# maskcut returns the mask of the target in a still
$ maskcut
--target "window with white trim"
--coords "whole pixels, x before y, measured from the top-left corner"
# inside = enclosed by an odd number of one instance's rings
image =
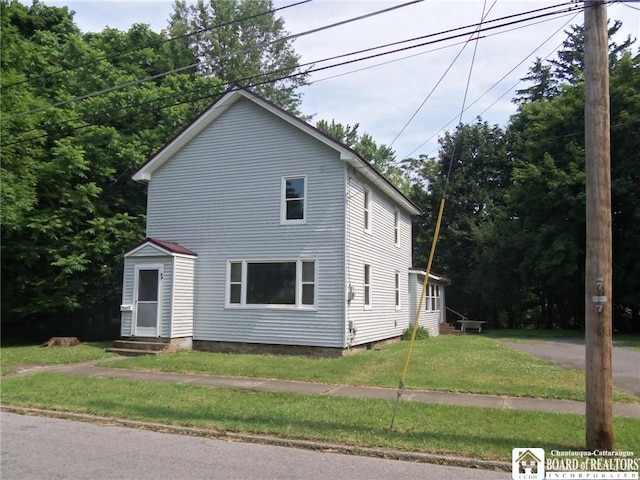
[[[363,207],[364,219],[364,229],[366,233],[371,233],[372,227],[371,229],[372,223],[372,216],[371,199],[372,193],[370,189],[365,186],[364,189],[364,203]]]
[[[400,217],[399,210],[395,208],[394,213],[394,242],[395,246],[399,246],[400,236],[399,226]]]
[[[364,299],[364,308],[371,308],[371,266],[368,264],[364,264],[364,281],[363,285]]]
[[[399,272],[395,272],[395,285],[394,289],[395,299],[395,306],[396,310],[400,310],[401,306],[400,287],[400,276]]]
[[[427,289],[426,305],[425,307],[427,311],[432,311],[439,310],[440,285],[428,284]]]
[[[227,278],[227,306],[278,306],[298,308],[310,308],[316,306],[316,262],[312,260],[299,260],[295,261],[228,261]]]
[[[307,178],[305,174],[300,176],[282,177],[281,190],[281,224],[301,224],[306,223]]]

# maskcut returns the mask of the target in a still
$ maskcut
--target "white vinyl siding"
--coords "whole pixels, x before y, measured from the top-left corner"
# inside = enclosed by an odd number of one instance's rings
[[[196,258],[192,258],[179,256],[174,256],[173,294],[171,330],[171,338],[185,337],[189,337],[193,336],[195,281]]]
[[[194,340],[339,347],[344,347],[344,259],[345,165],[339,153],[246,99],[241,99],[230,107],[153,174],[148,190],[147,236],[170,239],[198,254],[195,287],[195,317]],[[310,257],[316,260],[315,309],[249,308],[228,308],[228,260],[259,259],[263,261],[302,260]],[[305,175],[305,224],[282,224],[282,179],[300,174]]]
[[[393,202],[382,192],[363,179],[357,170],[350,169],[347,184],[348,209],[345,221],[348,230],[345,239],[347,247],[346,286],[352,285],[356,295],[347,303],[346,314],[348,321],[352,322],[357,333],[352,339],[352,345],[362,344],[400,335],[409,325],[408,309],[396,309],[395,273],[399,272],[400,305],[408,305],[408,271],[412,263],[411,240],[411,215]],[[370,309],[365,306],[364,283],[365,283],[363,264],[371,265],[371,288]],[[363,205],[368,194],[370,201],[371,234],[366,233]],[[395,248],[395,214],[398,210],[398,219],[399,246]]]

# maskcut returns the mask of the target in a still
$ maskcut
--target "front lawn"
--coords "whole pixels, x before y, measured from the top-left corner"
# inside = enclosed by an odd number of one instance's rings
[[[9,374],[15,371],[15,366],[20,365],[46,365],[75,363],[93,360],[104,359],[115,355],[105,352],[106,348],[111,345],[111,342],[88,342],[72,347],[41,347],[38,345],[3,345],[0,349],[0,363],[3,375]]]
[[[180,384],[169,384],[53,374],[39,374],[3,380],[3,403],[151,422],[275,436],[282,438],[312,440],[364,447],[382,447],[418,452],[427,452],[510,462],[511,449],[522,445],[566,451],[584,450],[585,415],[561,414],[426,404],[404,401],[399,404],[394,430],[389,430],[394,401],[250,391]],[[615,450],[640,451],[640,420],[621,417],[615,417]]]
[[[585,397],[584,372],[562,368],[550,362],[514,350],[503,345],[498,341],[482,335],[462,335],[458,336],[441,336],[416,342],[405,383],[408,388],[469,393],[579,400],[583,401]],[[286,356],[222,354],[205,352],[183,352],[153,357],[141,357],[109,362],[100,362],[102,366],[170,372],[195,373],[262,378],[270,378],[338,384],[367,385],[394,388],[398,386],[409,342],[387,345],[383,350],[368,351],[341,358],[314,358]],[[638,398],[616,390],[615,401],[640,402]]]

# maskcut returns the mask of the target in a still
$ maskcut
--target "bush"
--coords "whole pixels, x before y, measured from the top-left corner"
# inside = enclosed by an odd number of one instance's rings
[[[424,327],[418,326],[415,339],[418,340],[428,339],[429,337],[429,333]],[[413,327],[408,327],[410,328],[405,329],[401,337],[403,341],[404,340],[410,340],[411,338]]]

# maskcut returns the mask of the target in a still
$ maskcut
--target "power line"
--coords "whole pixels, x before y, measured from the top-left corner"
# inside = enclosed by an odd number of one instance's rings
[[[477,29],[482,25],[478,23],[478,27],[470,34],[470,38],[465,42],[464,42],[462,47],[458,53],[441,76],[432,89],[427,95],[419,106],[389,144],[391,148],[395,142],[402,134],[409,125],[414,119],[431,96],[454,65],[472,39],[471,37],[477,33]],[[497,2],[497,0],[495,0],[486,15],[483,14],[482,21],[489,14]],[[476,46],[477,44],[477,37],[476,39]]]
[[[208,62],[197,62],[190,65],[184,66],[161,73],[140,79],[135,80],[94,92],[26,111],[4,117],[0,120],[5,120],[35,113],[45,110],[88,98],[107,93],[148,81],[157,79],[173,73],[178,73],[201,65]],[[273,44],[291,40],[332,28],[368,18],[421,2],[425,0],[411,0],[411,1],[355,17],[312,29],[296,34],[292,34],[245,49],[228,53],[227,57],[235,56],[241,53],[247,53],[253,49],[266,47]]]
[[[265,15],[272,14],[276,12],[313,1],[314,0],[303,0],[296,3],[273,9],[237,19],[196,30],[191,32],[147,44],[101,57],[78,64],[71,67],[50,72],[35,77],[31,77],[11,84],[1,86],[0,88],[5,89],[25,83],[38,80],[62,73],[68,72],[106,60],[110,60],[137,51],[171,42],[209,31],[256,18]]]
[[[273,79],[274,82],[300,75],[314,72],[380,56],[439,42],[468,35],[468,33],[456,35],[415,45],[357,59],[325,67],[312,69],[304,72]],[[428,38],[439,35],[441,33],[434,33],[398,42],[394,42],[349,53],[334,56],[298,65],[298,68],[301,68],[354,55],[413,41],[417,39]],[[263,77],[287,71],[289,69],[281,69],[235,80],[239,83],[253,80],[257,78]],[[496,28],[537,18],[547,16],[548,14],[538,16],[510,22],[490,28]],[[85,117],[79,114],[75,119],[67,120],[48,126],[51,127],[66,123],[73,120],[80,120]],[[160,98],[159,100],[171,98],[181,95],[182,92]],[[38,127],[18,133],[21,134],[40,129]],[[121,107],[112,111],[119,111],[129,107]],[[500,18],[512,18],[519,15],[511,15],[509,16]],[[456,31],[460,28],[456,28],[444,32]],[[145,102],[133,106],[143,106]],[[111,110],[101,114],[111,113]],[[551,13],[564,13],[564,11]],[[530,12],[525,12],[522,14],[527,14]],[[114,92],[114,89],[109,90]],[[269,82],[262,82],[261,84]]]
[[[582,10],[581,10],[576,13],[566,22],[562,26],[552,33],[549,37],[526,56],[516,65],[499,79],[481,95],[465,108],[465,111],[469,109],[485,96],[533,55],[538,50],[563,29],[580,14]],[[408,158],[412,155],[419,149],[434,138],[452,123],[455,121],[458,116],[457,115],[435,133],[419,145],[406,155],[399,161],[401,162]],[[519,80],[506,91],[495,101],[478,115],[480,116],[490,109],[492,107],[501,99],[523,81]],[[564,42],[564,40],[544,58],[547,59],[560,48]],[[429,156],[433,151],[428,154]]]
[[[279,81],[301,75],[324,70],[390,54],[444,41],[468,35],[468,33],[464,33],[451,36],[389,51],[380,53],[335,64],[311,69],[304,72],[289,74],[273,79],[265,80],[251,84],[244,84],[245,87],[250,88]],[[505,24],[480,29],[479,32],[524,22],[530,20],[548,16],[552,14],[567,13],[564,11],[544,14],[515,21],[508,22]],[[229,86],[233,83],[239,83],[279,73],[289,69],[281,69],[273,71],[259,74],[223,84]],[[210,97],[207,95],[179,102],[161,107],[160,109],[168,108],[190,102],[201,100]],[[302,67],[342,57],[354,55],[354,52],[346,54],[340,55],[321,60],[300,65]],[[24,141],[30,141],[49,136],[47,134],[7,143],[0,146],[5,147]],[[181,92],[158,99],[155,99],[153,102],[182,95],[185,92]],[[51,126],[55,126],[75,120],[81,120],[84,116],[80,116]],[[101,112],[102,115],[116,111],[120,111],[131,106],[126,106],[111,111]],[[88,125],[73,128],[70,130],[75,130],[81,128],[86,128],[92,125]],[[37,129],[32,129],[16,134],[18,135],[23,134]],[[143,102],[135,106],[142,106],[152,102]],[[385,47],[383,46],[374,48],[377,49]]]

